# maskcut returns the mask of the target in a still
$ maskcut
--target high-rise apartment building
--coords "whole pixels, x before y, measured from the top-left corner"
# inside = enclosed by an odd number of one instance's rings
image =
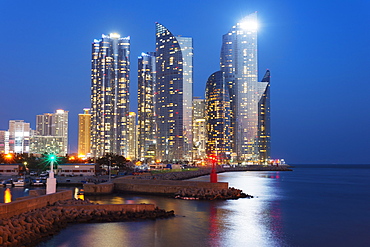
[[[128,149],[126,158],[130,160],[135,160],[137,157],[137,134],[136,113],[134,112],[130,112],[128,118]]]
[[[209,76],[206,86],[206,118],[207,138],[206,151],[208,156],[217,157],[217,160],[222,163],[230,160],[232,143],[231,128],[231,118],[230,101],[228,88],[225,84],[224,72],[218,71]]]
[[[156,75],[156,61],[155,52],[149,52],[141,54],[138,59],[138,158],[142,161],[150,161],[155,159],[156,141],[155,103],[154,98]]]
[[[129,78],[130,68],[130,37],[122,37],[118,34],[113,33],[109,35],[102,35],[102,39],[96,40],[92,43],[91,78],[91,151],[93,156],[98,157],[102,156],[107,153],[113,153],[119,155],[127,156],[128,134],[129,98],[129,90],[130,82]]]
[[[43,154],[44,153],[52,153],[65,156],[68,152],[68,112],[60,109],[53,113],[46,113],[42,115],[36,115],[36,129],[35,133],[31,138],[31,143],[30,152],[33,153]]]
[[[9,152],[12,153],[28,153],[30,150],[30,131],[31,133],[30,123],[23,122],[25,121],[23,120],[10,120],[9,123]]]
[[[84,113],[78,115],[79,122],[78,123],[78,156],[81,157],[88,157],[90,154],[90,148],[91,128],[91,115],[89,112],[90,109],[86,108],[82,110],[84,111]]]
[[[233,151],[238,160],[258,161],[260,156],[258,147],[259,143],[258,129],[259,123],[259,103],[264,91],[262,87],[265,83],[258,82],[257,38],[257,13],[252,13],[244,18],[234,26],[230,30],[227,34],[223,35],[221,54],[221,71],[224,72],[226,86],[229,88],[232,114],[231,117],[231,130],[234,142],[233,145]],[[270,145],[265,143],[268,150]]]
[[[193,160],[201,160],[205,159],[206,155],[206,121],[205,104],[205,100],[200,98],[194,97],[193,100]]]
[[[271,136],[270,123],[270,72],[271,71],[267,70],[262,80],[259,84],[260,88],[258,93],[262,95],[258,103],[258,138],[259,142],[258,145],[259,159],[261,163],[267,162],[271,158],[270,153],[270,140]]]
[[[157,134],[157,155],[158,159],[164,161],[191,160],[192,154],[193,139],[192,134],[192,114],[193,80],[193,43],[191,37],[186,37],[174,36],[167,28],[156,22],[156,81],[155,98],[156,112]]]

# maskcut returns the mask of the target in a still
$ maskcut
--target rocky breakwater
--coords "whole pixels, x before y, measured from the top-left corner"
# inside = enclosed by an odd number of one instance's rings
[[[155,208],[154,210],[146,211],[147,210],[139,211],[111,211],[99,208],[97,209],[92,208],[86,209],[85,205],[95,205],[88,201],[76,200],[58,201],[53,205],[40,208],[9,218],[0,220],[0,246],[36,246],[36,244],[56,234],[69,224],[74,223],[106,222],[129,221],[148,219],[166,218],[174,216],[174,212]],[[74,207],[70,205],[76,205]]]
[[[176,193],[175,194],[175,198],[179,199],[192,200],[224,200],[228,199],[249,198],[253,198],[253,196],[243,193],[242,190],[236,189],[232,187],[229,188],[220,190],[216,189],[193,188],[187,188],[181,189]]]
[[[199,188],[186,186],[178,190],[174,195],[174,197],[180,199],[199,200],[215,200],[219,199],[224,200],[228,199],[249,198],[253,198],[253,196],[243,193],[242,190],[236,189],[230,186],[228,189],[206,188]],[[196,177],[207,175],[211,174],[211,168],[205,168],[194,171],[171,172],[152,175],[137,176],[131,177],[134,179],[143,179],[166,180],[183,180]],[[221,167],[217,167],[217,172],[223,172],[226,170]]]

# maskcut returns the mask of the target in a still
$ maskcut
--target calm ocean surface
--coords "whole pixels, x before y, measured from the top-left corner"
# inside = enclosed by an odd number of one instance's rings
[[[115,195],[100,197],[88,197],[91,201],[102,203],[153,203],[163,209],[175,211],[176,217],[169,219],[152,221],[84,224],[72,225],[39,247],[52,246],[64,247],[73,246],[85,247],[126,246],[274,246],[370,246],[370,165],[296,165],[293,172],[235,172],[218,174],[219,181],[229,182],[229,186],[241,189],[246,193],[256,197],[252,199],[243,199],[223,201],[188,201],[155,196],[139,195]],[[209,177],[201,177],[192,180],[209,181]]]

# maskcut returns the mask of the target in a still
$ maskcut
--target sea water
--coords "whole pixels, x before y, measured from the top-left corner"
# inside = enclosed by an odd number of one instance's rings
[[[254,196],[254,198],[222,201],[208,201],[184,200],[148,195],[131,195],[117,194],[108,196],[88,197],[92,201],[100,203],[153,203],[163,209],[175,211],[176,217],[168,219],[128,222],[81,224],[71,225],[49,240],[39,245],[40,247],[49,246],[79,246],[83,247],[128,246],[275,246],[370,246],[370,165],[295,165],[292,172],[231,172],[218,174],[218,181],[223,182],[229,182],[229,186],[241,189],[246,193]],[[209,181],[209,175],[192,180]]]

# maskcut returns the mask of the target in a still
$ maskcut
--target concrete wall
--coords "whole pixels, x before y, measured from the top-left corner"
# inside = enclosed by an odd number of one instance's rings
[[[126,211],[133,212],[148,211],[152,211],[156,208],[154,204],[105,204],[103,205],[63,205],[63,208],[84,209],[82,210],[93,210],[98,209],[96,210],[116,211],[123,211],[128,212]]]
[[[98,184],[88,183],[83,185],[84,193],[88,195],[96,195],[109,194],[113,192],[114,190],[114,184],[112,183],[106,183]]]
[[[215,189],[219,190],[224,189],[228,189],[228,183],[224,182],[216,183],[205,182],[193,181],[184,181],[162,180],[158,180],[122,179],[116,179],[112,182],[114,183],[114,188],[116,191],[125,192],[151,193],[156,194],[173,194],[177,192],[181,189],[190,188],[194,188]]]
[[[4,204],[0,204],[0,219],[7,218],[35,209],[43,207],[49,205],[47,204],[52,204],[60,200],[68,200],[73,198],[73,193],[70,189],[65,191],[55,192],[54,194],[44,195],[36,197],[27,197],[23,199],[21,198],[15,201],[8,203]]]

